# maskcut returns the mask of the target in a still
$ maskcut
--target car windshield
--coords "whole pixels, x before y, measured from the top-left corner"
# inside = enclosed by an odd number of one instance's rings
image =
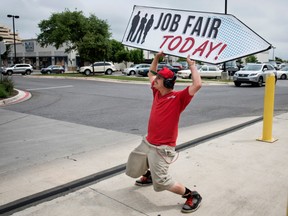
[[[46,68],[52,68],[54,66],[52,65],[51,65]]]
[[[261,70],[261,67],[263,66],[259,65],[247,65],[241,69],[244,71],[257,71]]]
[[[288,67],[285,67],[280,70],[282,71],[288,71]]]

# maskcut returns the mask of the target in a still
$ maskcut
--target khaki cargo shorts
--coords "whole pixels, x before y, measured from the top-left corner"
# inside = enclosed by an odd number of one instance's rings
[[[137,178],[143,175],[150,169],[151,174],[153,183],[154,191],[161,191],[169,189],[175,183],[172,179],[168,172],[169,165],[172,163],[176,154],[175,147],[164,145],[159,146],[151,145],[144,137],[141,144],[130,153],[126,167],[126,175],[127,175],[133,178]]]

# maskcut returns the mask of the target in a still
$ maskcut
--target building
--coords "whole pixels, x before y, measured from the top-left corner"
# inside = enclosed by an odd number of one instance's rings
[[[54,64],[63,66],[67,70],[76,70],[76,52],[65,53],[66,46],[60,47],[62,48],[57,49],[53,46],[41,47],[39,43],[38,43],[36,39],[23,39],[21,42],[16,44],[16,62],[21,63],[28,63],[32,65],[36,69],[40,69],[48,66]],[[9,65],[13,64],[14,60],[14,48],[12,43],[11,47],[11,51],[8,56],[8,60],[7,64]]]
[[[65,51],[66,46],[57,49],[53,46],[41,47],[38,43],[36,39],[21,39],[17,33],[15,33],[16,55],[16,60],[14,61],[15,56],[14,53],[14,35],[9,28],[5,26],[0,24],[0,36],[2,37],[5,44],[11,44],[11,50],[8,56],[8,61],[3,64],[7,66],[11,65],[15,62],[20,63],[28,63],[32,65],[36,69],[41,69],[42,67],[46,67],[52,64],[60,65],[64,66],[66,70],[76,70],[76,53],[72,52],[68,54]]]
[[[14,44],[14,35],[9,28],[5,26],[0,24],[0,37],[2,37],[4,42],[4,43],[9,44]],[[15,33],[15,43],[21,43],[21,39],[18,34],[19,33]]]

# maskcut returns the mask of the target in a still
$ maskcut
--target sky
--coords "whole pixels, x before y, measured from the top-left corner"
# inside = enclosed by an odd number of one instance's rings
[[[20,38],[25,39],[37,38],[37,36],[40,32],[38,25],[40,21],[49,19],[52,14],[62,12],[66,9],[73,11],[82,11],[87,18],[91,13],[103,20],[106,20],[110,27],[110,31],[112,34],[112,38],[121,41],[127,27],[134,5],[175,9],[204,12],[221,13],[225,13],[225,0],[106,0],[104,1],[96,0],[15,0],[1,0],[0,15],[0,23],[8,27],[12,30],[13,26],[12,19],[7,17],[7,14],[17,15],[21,17],[15,20],[15,29],[19,34]],[[255,32],[271,44],[276,49],[271,49],[269,56],[271,60],[274,56],[288,61],[288,11],[287,13],[288,4],[288,0],[257,0],[253,1],[249,0],[227,0],[227,13],[233,15]]]

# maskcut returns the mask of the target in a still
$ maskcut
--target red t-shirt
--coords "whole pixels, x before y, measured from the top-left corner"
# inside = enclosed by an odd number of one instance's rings
[[[163,96],[162,97],[158,90],[153,87],[151,87],[153,91],[153,102],[151,110],[150,117],[148,125],[148,134],[146,138],[148,142],[154,145],[163,145],[176,146],[176,142],[178,134],[178,125],[181,112],[183,111],[190,102],[193,96],[189,96],[188,87],[183,90],[179,91],[173,91]]]

